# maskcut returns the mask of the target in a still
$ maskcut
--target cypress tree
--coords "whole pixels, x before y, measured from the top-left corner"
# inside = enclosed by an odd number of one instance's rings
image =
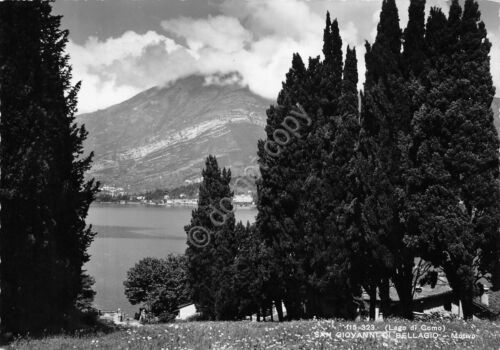
[[[399,18],[397,6],[394,0],[384,0],[382,4],[382,8],[379,21],[377,28],[377,35],[373,46],[366,44],[366,53],[365,57],[367,72],[366,70],[365,85],[367,87],[377,83],[380,77],[385,83],[389,73],[400,69],[400,64],[399,60],[401,48],[401,38],[402,34],[399,24]]]
[[[42,285],[37,276],[41,276],[49,286],[58,282],[50,276],[50,269],[53,241],[48,249],[42,250],[40,243],[43,232],[40,228],[43,224],[40,211],[35,211],[36,204],[40,205],[44,180],[44,175],[41,156],[36,151],[42,148],[44,142],[40,138],[43,119],[37,116],[43,113],[38,103],[35,79],[36,69],[39,65],[39,42],[40,20],[35,7],[27,3],[4,2],[0,6],[0,37],[1,97],[1,175],[2,201],[0,239],[2,279],[1,292],[2,329],[18,333],[52,323],[47,317],[52,306],[46,295],[40,295],[38,290]],[[35,295],[39,298],[40,302],[35,303]],[[37,259],[43,253],[43,258]]]
[[[431,62],[431,60],[435,60],[447,49],[450,44],[446,42],[449,40],[450,32],[448,28],[448,20],[440,8],[433,7],[430,11],[429,17],[426,24],[425,43],[428,59],[426,66],[427,72],[434,65],[440,64],[437,62]],[[454,6],[455,2],[451,5]]]
[[[340,96],[336,116],[329,121],[333,127],[327,128],[323,127],[321,131],[328,130],[325,134],[324,142],[318,154],[322,154],[322,165],[318,167],[313,167],[308,179],[308,190],[315,195],[316,201],[309,205],[311,213],[310,222],[306,228],[306,237],[310,237],[314,247],[309,257],[311,287],[317,294],[314,311],[317,317],[335,317],[352,318],[355,314],[353,296],[359,295],[359,280],[355,262],[356,258],[353,254],[353,237],[347,232],[346,217],[354,197],[352,186],[351,170],[359,129],[357,84],[358,78],[356,52],[348,47],[341,85],[343,90]]]
[[[272,257],[269,277],[264,285],[264,295],[278,303],[284,302],[290,319],[301,318],[303,314],[302,302],[305,277],[302,270],[301,254],[301,223],[294,220],[296,216],[301,195],[300,188],[300,182],[303,177],[297,165],[297,159],[303,159],[307,157],[305,152],[299,145],[303,140],[296,138],[284,146],[279,150],[273,140],[275,131],[284,128],[281,124],[293,109],[295,104],[307,102],[305,94],[307,75],[306,68],[299,54],[294,54],[291,68],[287,74],[283,87],[278,96],[277,106],[271,106],[267,111],[267,124],[266,129],[267,141],[260,140],[258,144],[258,155],[262,178],[257,182],[258,194],[258,213],[256,221],[257,231],[262,242],[264,242],[266,254]],[[307,133],[307,125],[300,121],[300,134]]]
[[[348,113],[353,116],[358,116],[359,112],[359,103],[357,86],[358,80],[357,60],[355,48],[350,49],[348,45],[346,53],[346,58],[343,73],[342,88],[342,92],[339,111],[341,114]]]
[[[258,231],[265,236],[265,240],[275,256],[282,256],[282,261],[275,266],[285,266],[285,271],[277,271],[271,282],[282,281],[282,286],[269,286],[268,290],[271,294],[281,290],[287,311],[290,318],[321,316],[321,302],[316,283],[308,275],[323,274],[324,266],[314,257],[326,255],[325,246],[320,243],[326,239],[325,234],[321,227],[324,217],[329,214],[325,208],[321,208],[321,199],[325,198],[320,189],[314,186],[323,164],[334,135],[334,116],[337,110],[340,96],[342,76],[342,45],[337,20],[331,22],[327,13],[323,52],[326,59],[310,58],[306,70],[299,55],[294,56],[291,69],[280,93],[277,101],[280,108],[272,107],[268,112],[268,125],[266,129],[268,140],[272,140],[276,131],[287,127],[282,124],[298,102],[308,114],[314,117],[311,123],[301,123],[299,131],[293,135],[293,139],[284,146],[278,156],[273,159],[265,152],[263,140],[259,146],[259,156],[261,161],[268,169],[264,170],[259,189],[259,214],[257,220]],[[278,301],[277,296],[272,299]]]
[[[458,42],[459,34],[459,29],[461,22],[462,13],[462,9],[460,5],[458,0],[452,0],[450,7],[448,19],[448,23],[447,27],[449,28],[449,35],[450,33],[449,39],[451,40],[449,44],[451,47]]]
[[[491,45],[487,39],[485,25],[481,22],[477,2],[466,0],[462,16],[458,1],[452,1],[445,31],[436,25],[443,22],[441,13],[434,11],[428,21],[427,38],[431,51],[437,59],[429,60],[428,70],[429,84],[425,103],[416,115],[413,136],[417,157],[412,186],[416,188],[414,199],[415,216],[420,217],[419,225],[421,234],[420,249],[434,265],[442,266],[457,298],[461,300],[465,318],[472,318],[472,301],[477,276],[492,271],[494,262],[498,259],[499,219],[498,150],[499,144],[497,132],[493,124],[493,115],[490,107],[494,94],[490,70],[489,53]],[[447,40],[439,40],[440,35]]]
[[[243,318],[248,315],[257,314],[261,306],[270,302],[263,293],[263,284],[269,271],[268,264],[272,258],[264,255],[262,242],[260,242],[259,237],[256,235],[255,224],[250,225],[248,222],[246,226],[239,222],[235,228],[235,233],[238,244],[237,254],[234,261],[234,290],[238,300],[238,317]],[[283,312],[278,307],[279,321],[283,321]]]
[[[365,250],[368,273],[363,276],[363,285],[370,297],[370,319],[375,317],[375,302],[377,295],[377,287],[380,287],[380,297],[382,301],[382,312],[387,315],[388,294],[386,288],[392,267],[394,263],[394,255],[388,245],[393,229],[394,188],[389,177],[394,166],[391,157],[393,153],[394,134],[390,130],[395,127],[395,115],[389,113],[393,108],[389,95],[390,91],[389,80],[399,73],[400,59],[401,31],[399,27],[399,19],[394,1],[386,0],[382,5],[376,39],[373,45],[367,43],[365,56],[366,72],[364,91],[362,98],[361,121],[362,129],[360,137],[359,158],[356,165],[356,171],[361,185],[358,189],[358,200],[360,200],[360,210],[364,218],[358,225],[362,232],[361,245]]]
[[[316,93],[322,94],[322,100],[320,100],[320,105],[324,116],[333,116],[336,112],[337,103],[341,93],[342,69],[342,64],[343,60],[342,55],[342,40],[340,36],[340,32],[337,18],[332,23],[330,20],[330,15],[328,11],[327,14],[326,25],[324,31],[323,48],[324,60],[321,66],[322,70],[321,75],[321,82],[320,91]]]
[[[406,69],[406,74],[412,72],[417,78],[421,73],[426,59],[425,44],[424,38],[425,34],[425,0],[411,0],[408,12],[409,12],[409,20],[403,36],[404,40],[403,58],[403,64]]]
[[[85,128],[75,125],[76,97],[80,85],[70,86],[71,70],[65,50],[68,32],[60,29],[60,16],[52,16],[50,2],[38,1],[23,3],[7,1],[0,5],[0,64],[2,68],[1,81],[1,141],[0,149],[2,164],[1,174],[2,202],[0,238],[2,265],[2,326],[15,333],[34,332],[72,326],[79,296],[87,298],[93,295],[88,291],[90,279],[81,269],[89,257],[86,251],[95,233],[84,224],[88,209],[96,193],[98,184],[84,179],[84,173],[90,166],[92,155],[82,157],[82,143],[86,136]]]
[[[329,28],[329,36],[325,38],[323,50],[325,57],[323,61],[311,60],[307,72],[311,80],[307,87],[308,101],[305,107],[314,114],[314,122],[304,144],[308,158],[301,160],[303,164],[301,168],[306,173],[303,181],[300,212],[302,213],[298,221],[303,223],[303,238],[305,245],[305,258],[303,270],[308,274],[306,303],[306,317],[325,317],[334,316],[339,304],[338,300],[343,293],[338,286],[333,286],[334,276],[332,269],[330,245],[333,240],[331,222],[336,201],[334,191],[323,179],[328,172],[326,164],[331,156],[332,148],[339,122],[338,109],[342,86],[342,42],[336,18]]]
[[[376,286],[378,284],[384,316],[389,313],[389,278],[393,282],[400,300],[400,314],[406,318],[412,318],[412,285],[415,250],[406,244],[405,236],[409,228],[401,220],[400,214],[405,205],[407,189],[404,180],[406,165],[403,160],[412,118],[412,107],[410,90],[404,72],[411,72],[413,68],[407,67],[400,51],[402,34],[399,25],[398,11],[394,0],[384,0],[376,39],[373,46],[366,44],[367,52],[365,58],[367,68],[361,115],[362,130],[359,149],[358,176],[362,184],[360,188],[361,210],[365,216],[365,222],[362,226],[366,242],[371,242],[373,252],[370,259],[373,272],[366,287],[373,300],[376,295]],[[405,34],[417,42],[420,34],[415,28],[421,16],[420,12],[413,9],[410,13],[410,25]],[[408,63],[414,62],[413,53],[408,49],[406,57]],[[373,304],[370,311],[373,318],[374,310]]]
[[[48,73],[45,81],[44,90],[48,96],[46,109],[52,111],[46,133],[51,153],[49,179],[47,183],[48,194],[46,200],[52,211],[50,215],[56,223],[55,232],[57,264],[63,282],[59,284],[59,305],[62,313],[68,313],[74,305],[79,295],[84,292],[84,282],[89,279],[82,269],[90,257],[87,251],[95,235],[91,227],[87,227],[85,221],[89,207],[94,199],[99,185],[92,180],[85,181],[85,172],[90,169],[93,155],[84,156],[83,143],[88,134],[84,125],[78,126],[75,122],[75,115],[77,108],[77,95],[81,84],[71,86],[71,68],[68,63],[69,57],[65,52],[69,31],[60,29],[61,16],[52,16],[49,2],[41,2],[42,22],[42,40],[45,44],[42,54],[42,70]]]
[[[236,254],[235,250],[234,227],[235,223],[233,209],[231,201],[233,194],[230,188],[231,172],[224,168],[220,169],[215,156],[209,156],[206,160],[205,167],[202,172],[203,180],[199,190],[198,207],[193,211],[190,225],[185,226],[185,230],[188,235],[188,247],[186,251],[190,287],[192,292],[192,300],[204,318],[213,320],[218,319],[234,319],[231,309],[234,296],[229,296],[225,293],[231,293],[231,280],[232,274],[230,270]]]
[[[323,34],[323,54],[325,58],[325,60],[330,60],[332,56],[333,49],[332,34],[332,24],[330,15],[329,11],[327,11],[326,18],[326,23]]]
[[[241,227],[235,229],[235,222],[233,210],[233,206],[227,199],[221,203],[219,200],[219,206],[226,217],[223,229],[218,229],[214,235],[215,257],[212,263],[213,274],[212,275],[212,281],[215,293],[215,302],[214,307],[216,320],[237,320],[239,315],[238,310],[240,296],[239,298],[234,288],[235,262],[238,252],[240,235],[242,234]],[[221,177],[227,179],[229,184],[231,177],[230,170],[222,169]],[[229,197],[225,197],[232,201],[232,197],[233,193],[231,192]]]

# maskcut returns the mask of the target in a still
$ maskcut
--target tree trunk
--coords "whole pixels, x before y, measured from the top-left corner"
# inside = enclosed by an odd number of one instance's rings
[[[318,302],[319,297],[318,294],[313,291],[312,291],[310,292],[309,292],[307,297],[307,301],[305,304],[306,308],[305,313],[305,317],[311,320],[314,316],[319,317],[319,313]]]
[[[380,287],[379,286],[380,291],[381,307],[381,311],[383,315],[384,319],[388,317],[390,312],[390,290],[389,279],[386,277],[381,280]]]
[[[273,309],[273,303],[271,300],[270,305],[270,317],[272,322],[274,322]]]
[[[413,319],[413,261],[410,263],[409,261],[399,268],[399,273],[394,275],[394,282],[400,301],[399,305],[400,309],[400,313],[401,317],[411,320]]]
[[[466,260],[466,262],[455,264],[450,264],[445,267],[446,276],[454,293],[462,305],[463,319],[472,319],[473,313],[472,308],[474,292],[475,276],[473,269],[471,268],[472,262]]]
[[[275,305],[277,312],[278,316],[278,320],[279,322],[283,322],[284,318],[283,319],[283,314],[282,301],[280,300],[276,301],[275,300]]]
[[[290,320],[299,320],[303,314],[303,311],[302,306],[299,302],[287,298],[284,301],[285,306],[287,311],[287,319]]]
[[[472,298],[472,295],[469,299],[469,297],[467,297],[461,300],[462,301],[462,305],[463,313],[464,320],[471,320],[473,317]]]
[[[471,320],[473,317],[473,307],[474,287],[473,276],[469,276],[471,277],[461,286],[464,290],[460,293],[461,297],[463,313],[464,320]]]
[[[411,284],[411,280],[409,281],[403,281],[398,291],[398,294],[400,298],[401,313],[401,317],[409,320],[413,320],[413,296]]]
[[[375,319],[376,302],[376,298],[377,292],[376,294],[377,288],[375,284],[370,286],[369,294],[370,296],[370,303],[369,314],[370,320],[374,321]]]

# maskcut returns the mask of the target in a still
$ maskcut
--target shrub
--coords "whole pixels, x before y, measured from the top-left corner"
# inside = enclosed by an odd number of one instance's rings
[[[132,305],[141,304],[147,309],[149,316],[156,318],[161,322],[167,322],[173,320],[177,313],[178,306],[189,301],[190,294],[187,282],[186,260],[185,256],[171,254],[164,259],[154,258],[149,257],[141,260],[127,272],[127,279],[124,283],[126,296]]]

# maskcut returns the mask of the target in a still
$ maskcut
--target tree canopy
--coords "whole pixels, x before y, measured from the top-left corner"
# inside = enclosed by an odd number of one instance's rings
[[[75,123],[76,99],[80,84],[71,85],[71,68],[66,50],[68,31],[60,29],[61,16],[51,15],[51,3],[47,1],[5,1],[0,4],[0,111],[1,115],[0,130],[1,187],[0,238],[2,306],[0,310],[3,328],[14,333],[38,332],[44,330],[56,330],[71,327],[77,307],[87,303],[93,294],[88,288],[92,280],[81,268],[90,259],[87,250],[95,234],[85,221],[90,203],[94,200],[99,184],[85,179],[85,173],[90,168],[92,155],[83,155],[83,142],[87,135],[85,128]]]
[[[140,304],[144,305],[149,312],[161,321],[171,321],[176,317],[179,306],[190,301],[190,291],[188,283],[187,260],[185,256],[172,254],[163,259],[147,257],[141,260],[127,272],[127,279],[124,283],[125,289],[125,294],[132,305]]]

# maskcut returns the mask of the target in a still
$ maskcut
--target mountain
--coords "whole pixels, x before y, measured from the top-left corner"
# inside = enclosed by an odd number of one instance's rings
[[[178,186],[200,178],[205,159],[210,154],[216,155],[220,166],[229,166],[234,174],[241,174],[256,155],[258,139],[265,137],[266,110],[272,102],[253,94],[247,87],[243,87],[230,79],[214,79],[213,77],[191,76],[162,87],[154,87],[139,94],[126,101],[103,110],[77,116],[77,121],[84,124],[89,133],[85,146],[86,151],[94,150],[95,154],[93,166],[89,174],[105,184],[123,187],[128,191],[140,191]]]
[[[205,158],[210,154],[216,155],[221,166],[230,167],[234,177],[242,173],[256,155],[258,138],[265,138],[266,110],[272,102],[253,94],[249,89],[238,84],[231,79],[214,79],[214,77],[190,76],[163,87],[154,87],[139,94],[126,101],[103,110],[77,116],[77,122],[85,124],[89,134],[84,147],[89,151],[94,150],[95,156],[93,166],[89,174],[105,184],[123,187],[128,191],[136,192],[160,188],[176,187],[200,179]],[[500,135],[500,98],[495,98],[492,107],[495,113],[494,121]]]

